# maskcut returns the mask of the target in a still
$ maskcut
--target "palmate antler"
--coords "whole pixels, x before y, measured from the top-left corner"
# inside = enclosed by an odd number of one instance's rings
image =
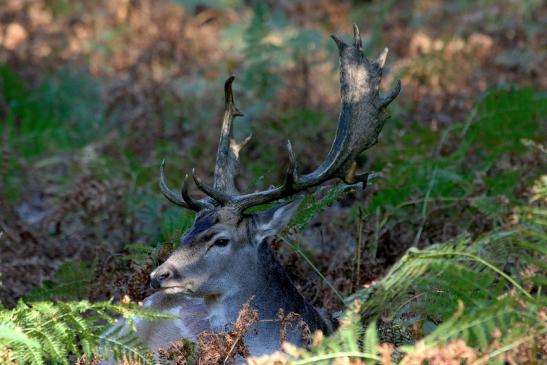
[[[168,188],[164,180],[163,163],[161,169],[160,186],[163,193],[173,203],[196,211],[217,206],[230,206],[241,212],[248,208],[278,200],[319,185],[330,179],[339,178],[348,183],[367,182],[368,173],[360,174],[356,172],[355,157],[375,144],[386,120],[385,109],[400,92],[401,86],[399,79],[387,94],[380,96],[379,87],[388,51],[387,47],[376,60],[369,60],[363,54],[362,43],[358,27],[354,25],[353,44],[349,45],[333,35],[332,37],[338,47],[340,58],[341,109],[335,139],[323,163],[310,174],[299,175],[296,158],[289,140],[287,145],[290,162],[282,185],[264,191],[242,194],[235,187],[235,179],[239,165],[239,151],[250,141],[250,136],[241,143],[236,142],[233,136],[233,119],[241,114],[234,105],[231,87],[234,77],[229,78],[225,85],[225,95],[226,99],[224,118],[218,151],[213,186],[206,185],[193,171],[193,178],[196,184],[208,197],[200,200],[193,200],[187,193],[187,175],[184,181],[180,197]]]

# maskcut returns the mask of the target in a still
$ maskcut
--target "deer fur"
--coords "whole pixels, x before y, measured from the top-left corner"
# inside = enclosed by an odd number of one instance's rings
[[[196,218],[193,228],[182,237],[180,247],[160,266],[151,274],[152,280],[169,271],[169,276],[157,285],[167,293],[182,293],[203,298],[207,307],[209,325],[212,330],[222,331],[227,329],[235,320],[244,303],[251,300],[251,305],[258,310],[260,320],[248,331],[245,340],[251,354],[256,355],[274,352],[280,345],[280,323],[276,319],[276,314],[281,308],[285,313],[294,312],[300,314],[312,332],[318,330],[330,335],[334,326],[305,300],[294,286],[282,266],[275,258],[270,248],[269,240],[290,221],[300,202],[299,200],[257,214],[241,217],[228,207],[200,212]],[[291,331],[286,339],[298,345],[303,345],[300,331]],[[228,244],[224,246],[215,245],[220,239],[229,240]]]
[[[193,298],[181,293],[167,293],[164,291],[159,291],[146,298],[143,302],[143,307],[164,314],[169,314],[177,317],[173,319],[159,319],[151,321],[138,318],[135,321],[135,325],[136,333],[142,343],[151,351],[155,353],[161,348],[168,349],[171,343],[178,341],[184,338],[195,342],[200,332],[210,329],[209,325],[207,309],[202,298]],[[104,336],[123,337],[131,332],[131,327],[125,319],[121,319],[105,333]],[[99,363],[102,365],[112,365],[116,363],[109,353],[103,349],[102,354],[105,358]]]

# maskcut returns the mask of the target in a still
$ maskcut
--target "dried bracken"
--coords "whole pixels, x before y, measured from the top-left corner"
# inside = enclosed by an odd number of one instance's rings
[[[161,348],[157,350],[158,356],[161,361],[166,362],[173,365],[185,365],[189,364],[195,355],[195,350],[193,345],[187,341],[182,340],[172,343],[168,349]]]
[[[247,359],[247,365],[284,365],[289,363],[288,356],[284,353],[279,351],[271,354],[259,356],[252,357],[252,356]]]
[[[14,365],[17,364],[13,361],[9,361],[9,359],[13,357],[13,351],[8,348],[4,349],[3,348],[0,352],[0,363],[5,364]]]
[[[530,365],[546,363],[547,361],[547,334],[543,334],[541,335],[536,335],[532,337],[527,341],[523,341],[517,346],[506,353],[504,359],[509,365]]]
[[[240,357],[244,358],[248,357],[249,353],[248,349],[244,342],[244,336],[249,330],[252,324],[257,322],[259,318],[257,310],[252,308],[251,303],[252,299],[245,303],[240,311],[231,331],[223,332],[204,331],[199,335],[197,343],[199,351],[199,360],[201,365],[230,364],[234,364],[236,357]]]
[[[379,346],[378,350],[380,354],[380,364],[383,365],[391,365],[393,364],[392,360],[392,356],[394,351],[394,347],[392,344],[388,343],[384,343]]]
[[[415,351],[404,357],[401,364],[408,365],[422,365],[426,363],[430,365],[461,365],[463,362],[469,364],[475,361],[479,357],[476,351],[468,346],[463,340],[458,339],[450,342],[444,345],[428,346],[422,343],[417,344]]]
[[[98,265],[102,270],[97,270],[95,278],[91,284],[89,290],[91,299],[96,300],[111,298],[120,299],[127,295],[134,301],[141,302],[150,292],[150,282],[149,275],[158,261],[162,261],[172,253],[173,247],[168,244],[164,244],[157,250],[153,256],[149,256],[141,262],[135,262],[127,259],[123,256],[109,257],[100,260]]]
[[[90,360],[86,354],[83,354],[83,355],[79,357],[75,360],[74,365],[98,365],[101,363],[101,359],[95,356],[93,356]]]
[[[534,289],[534,284],[533,279],[537,277],[540,272],[538,267],[537,266],[533,264],[528,264],[524,269],[524,270],[520,272],[520,275],[523,280],[525,285],[525,289],[530,292]]]
[[[280,345],[286,341],[287,332],[289,328],[294,331],[300,331],[301,339],[305,344],[311,344],[312,340],[312,335],[309,327],[303,319],[298,313],[290,312],[285,316],[284,310],[280,308],[276,314],[276,318],[280,323],[280,330],[279,337]]]
[[[85,221],[92,221],[103,214],[107,214],[109,220],[112,224],[121,223],[119,217],[123,209],[121,202],[123,187],[115,182],[105,181],[101,181],[91,175],[84,175],[77,180],[70,191],[60,197],[60,202],[42,223],[45,227],[50,224],[55,226],[56,234],[60,234],[62,229],[62,224],[66,217],[74,218],[77,213]]]

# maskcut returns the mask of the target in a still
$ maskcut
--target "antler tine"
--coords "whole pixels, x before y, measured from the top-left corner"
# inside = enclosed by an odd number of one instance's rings
[[[289,158],[289,165],[287,170],[286,179],[286,183],[295,183],[298,178],[298,173],[297,169],[298,169],[297,163],[296,156],[293,150],[290,140],[288,140],[287,143],[287,147]]]
[[[383,68],[384,68],[388,53],[388,48],[384,48],[384,49],[380,55],[379,56],[377,60],[378,63],[381,69],[383,70]]]
[[[235,105],[233,96],[232,85],[235,77],[231,76],[226,80],[224,88],[225,92],[225,107],[222,127],[217,154],[214,175],[213,186],[209,186],[198,177],[194,169],[192,173],[194,181],[200,190],[212,198],[218,203],[223,206],[229,204],[232,200],[232,196],[239,194],[236,185],[236,177],[239,170],[239,156],[240,150],[246,146],[250,141],[253,135],[250,135],[240,142],[236,141],[233,135],[233,122],[236,116],[244,116]]]
[[[192,210],[197,211],[208,208],[212,208],[213,204],[204,200],[195,200],[190,197],[188,193],[187,174],[183,184],[180,196],[169,188],[166,182],[164,170],[165,164],[165,160],[163,160],[161,164],[160,171],[160,182],[159,180],[160,189],[164,196],[172,203],[185,208]]]
[[[232,202],[232,198],[229,194],[208,185],[201,180],[197,175],[194,168],[192,174],[193,179],[198,188],[213,199],[222,206],[227,205]]]
[[[357,25],[355,24],[353,24],[353,32],[354,42],[354,46],[356,50],[361,51],[362,49],[362,42],[359,29]]]
[[[177,205],[187,208],[189,208],[187,204],[173,191],[169,188],[166,182],[165,177],[164,167],[165,165],[165,160],[163,160],[161,164],[160,171],[160,179],[159,183],[160,189],[164,196],[171,202]]]
[[[188,206],[191,209],[195,211],[199,211],[205,207],[211,207],[211,205],[207,204],[203,204],[199,201],[192,199],[188,192],[188,180],[189,178],[187,173],[184,178],[183,183],[181,189],[181,196],[183,200]]]
[[[232,84],[235,78],[233,75],[226,80],[224,88],[225,92],[225,105],[222,128],[219,143],[214,174],[214,179],[213,188],[228,194],[237,194],[236,181],[236,176],[239,170],[239,152],[250,141],[251,135],[241,142],[237,142],[233,135],[233,122],[236,117],[244,115],[235,106],[232,88]]]
[[[382,109],[386,108],[396,97],[400,93],[401,89],[401,83],[398,79],[395,84],[391,90],[385,95],[380,97],[380,101],[379,108]],[[388,53],[388,48],[385,48],[378,57],[376,61],[378,64],[380,72],[380,76],[382,75],[387,57]]]
[[[380,106],[379,104],[380,109],[384,109],[397,97],[401,90],[401,81],[397,80],[395,84],[391,90],[384,96],[380,98]]]
[[[283,185],[280,188],[280,195],[291,195],[291,193],[294,189],[294,184],[297,182],[298,178],[297,163],[296,156],[293,150],[290,140],[287,140],[287,147],[289,159],[289,164],[287,167]]]

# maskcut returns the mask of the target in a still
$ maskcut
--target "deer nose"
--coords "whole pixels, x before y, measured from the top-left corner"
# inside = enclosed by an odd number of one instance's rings
[[[159,289],[162,287],[162,283],[164,282],[173,276],[173,273],[171,269],[165,268],[166,269],[161,269],[154,271],[151,275],[151,287],[154,289]]]

